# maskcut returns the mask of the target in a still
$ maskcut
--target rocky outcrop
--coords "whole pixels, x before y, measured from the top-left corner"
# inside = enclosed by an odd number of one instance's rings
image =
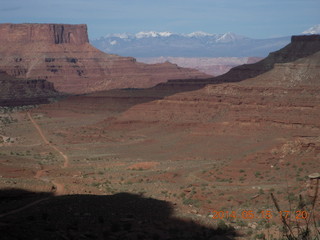
[[[276,63],[272,70],[253,78],[243,81],[243,85],[250,86],[261,86],[276,87],[295,88],[297,87],[302,89],[305,88],[316,88],[320,86],[320,51],[310,56],[299,59],[293,62],[285,63]]]
[[[5,70],[8,74],[17,78],[28,79],[26,78],[39,79],[44,79],[50,82],[54,83],[55,88],[59,91],[69,93],[85,93],[110,89],[115,88],[136,88],[149,87],[168,80],[169,79],[175,79],[206,78],[210,76],[196,70],[181,68],[176,65],[168,63],[148,65],[137,62],[134,58],[107,54],[100,51],[95,48],[88,43],[87,29],[86,25],[42,24],[0,24],[0,69]]]
[[[296,36],[292,36],[291,41],[292,42],[299,42],[297,43],[306,42],[319,42],[320,40],[320,35],[315,34],[313,35],[306,35]]]
[[[0,43],[35,43],[44,42],[52,44],[62,44],[67,43],[71,44],[78,45],[84,44],[89,42],[88,37],[87,30],[87,26],[83,24],[83,25],[57,24],[0,24]]]
[[[0,106],[13,106],[30,105],[37,104],[48,103],[50,98],[59,96],[58,92],[54,88],[53,84],[45,80],[37,79],[39,80],[23,79],[16,79],[10,76],[5,73],[0,71]]]

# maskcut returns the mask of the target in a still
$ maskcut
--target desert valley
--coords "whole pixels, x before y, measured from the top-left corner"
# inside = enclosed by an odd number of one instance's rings
[[[291,239],[319,239],[320,207],[318,186],[320,173],[320,35],[293,35],[289,44],[263,58],[233,68],[227,73],[215,77],[191,68],[184,68],[169,62],[150,64],[140,63],[134,58],[104,53],[90,45],[86,25],[48,24],[0,24],[0,225],[1,239],[238,239]],[[307,233],[318,238],[307,238]]]

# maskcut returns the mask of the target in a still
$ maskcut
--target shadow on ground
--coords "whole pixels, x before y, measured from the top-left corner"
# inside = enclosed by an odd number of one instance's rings
[[[159,85],[152,88],[138,89],[139,88],[116,89],[92,93],[90,94],[78,95],[70,96],[62,98],[55,104],[50,106],[51,108],[60,110],[66,109],[70,109],[73,111],[106,111],[110,111],[114,113],[119,113],[123,112],[136,105],[163,99],[170,96],[178,93],[198,90],[204,87],[206,85],[194,85],[188,86],[178,85],[173,87],[159,84]]]
[[[173,217],[173,208],[168,202],[150,198],[146,198],[139,195],[124,193],[103,196],[99,195],[79,195],[53,196],[49,193],[35,193],[17,189],[11,189],[7,190],[0,190],[0,231],[2,240],[10,239],[71,239],[150,239],[156,240],[161,239],[222,239],[229,240],[234,239],[235,233],[233,229],[213,229],[205,227],[191,221],[186,221]],[[17,212],[6,215],[5,213],[18,209],[40,199],[44,199],[43,201]]]

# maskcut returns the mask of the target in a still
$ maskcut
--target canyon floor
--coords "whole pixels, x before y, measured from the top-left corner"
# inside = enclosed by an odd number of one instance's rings
[[[182,239],[219,239],[247,239],[263,233],[267,236],[280,237],[280,216],[270,196],[271,192],[275,195],[283,211],[290,211],[290,219],[295,220],[300,193],[308,202],[308,176],[319,169],[320,145],[318,115],[319,111],[318,98],[309,101],[304,96],[313,96],[308,90],[301,90],[305,95],[293,90],[288,93],[287,100],[282,100],[282,89],[256,90],[243,86],[217,85],[191,92],[174,93],[166,91],[130,89],[101,92],[88,95],[67,97],[51,104],[13,111],[2,108],[1,120],[0,186],[1,190],[0,227],[14,239],[16,226],[27,236],[37,230],[50,239],[103,239],[109,236],[113,239]],[[58,218],[66,218],[63,226],[58,225]],[[302,96],[295,99],[295,106],[288,96]],[[255,215],[253,219],[244,211],[252,211]],[[86,232],[93,224],[94,234]],[[232,211],[236,211],[237,217],[229,216]],[[268,218],[264,215],[267,211],[271,214]],[[45,223],[51,223],[48,230]],[[174,226],[181,226],[179,232]],[[193,230],[197,236],[190,235]],[[268,96],[268,91],[275,93]],[[216,211],[222,211],[219,216]]]

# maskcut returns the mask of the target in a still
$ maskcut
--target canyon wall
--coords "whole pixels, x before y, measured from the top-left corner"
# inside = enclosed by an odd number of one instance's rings
[[[54,88],[54,84],[47,81],[39,79],[35,80],[31,79],[15,79],[14,77],[10,76],[5,73],[0,71],[0,106],[14,106],[29,105],[47,103],[50,101],[47,99],[59,96],[59,94]]]
[[[89,42],[88,37],[87,30],[87,26],[83,24],[81,25],[59,24],[0,24],[0,43],[35,43],[44,42],[52,44],[60,44],[67,43],[71,44],[78,45],[84,44]]]

